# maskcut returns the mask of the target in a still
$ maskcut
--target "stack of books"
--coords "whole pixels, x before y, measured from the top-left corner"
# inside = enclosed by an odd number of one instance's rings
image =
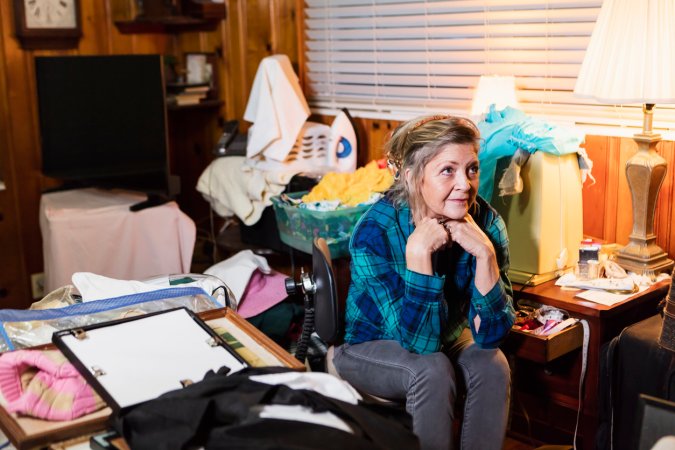
[[[198,104],[209,97],[211,87],[207,84],[193,84],[175,83],[167,86],[167,104],[170,105],[181,106]]]

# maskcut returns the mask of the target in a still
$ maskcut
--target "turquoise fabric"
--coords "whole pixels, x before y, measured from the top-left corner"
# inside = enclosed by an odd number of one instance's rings
[[[511,157],[519,147],[531,153],[542,151],[558,156],[571,153],[576,153],[584,138],[583,134],[575,130],[550,124],[540,120],[529,117],[524,112],[510,107],[497,111],[493,103],[483,120],[478,123],[478,127],[482,136],[481,147],[478,155],[480,164],[479,189],[479,195],[489,201],[492,199],[495,183],[495,173],[497,162],[502,157]]]

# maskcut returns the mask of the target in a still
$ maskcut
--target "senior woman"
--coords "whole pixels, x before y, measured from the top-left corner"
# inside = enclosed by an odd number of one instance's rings
[[[383,398],[404,400],[422,449],[446,449],[452,446],[453,439],[451,427],[459,386],[466,392],[460,442],[463,449],[502,449],[509,407],[510,373],[506,358],[498,348],[514,321],[511,285],[507,275],[509,261],[507,236],[504,221],[488,203],[478,196],[479,165],[477,155],[480,135],[476,127],[470,120],[449,116],[428,116],[401,124],[393,133],[386,147],[388,157],[397,173],[394,185],[358,222],[351,240],[351,282],[347,299],[345,343],[336,349],[334,363],[340,375],[359,389]]]

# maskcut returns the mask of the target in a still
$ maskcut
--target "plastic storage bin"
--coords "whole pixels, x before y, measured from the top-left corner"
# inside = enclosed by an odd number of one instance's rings
[[[347,256],[349,253],[349,240],[354,226],[364,212],[368,210],[371,205],[363,205],[331,211],[315,211],[290,205],[282,201],[277,197],[273,197],[272,200],[281,241],[295,249],[311,254],[313,238],[322,237],[326,239],[332,258]],[[300,198],[308,192],[299,192],[286,195],[292,198]]]

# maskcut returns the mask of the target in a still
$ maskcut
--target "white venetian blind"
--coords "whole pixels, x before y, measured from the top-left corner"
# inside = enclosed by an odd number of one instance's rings
[[[517,95],[521,108],[527,113],[561,122],[618,127],[641,127],[641,105],[600,105],[595,100],[576,97],[573,92],[575,81],[603,0],[457,0],[435,1],[382,0],[305,0],[306,95],[313,111],[329,113],[346,106],[354,116],[401,119],[428,112],[469,113],[474,89],[481,75],[512,75],[516,77]],[[658,104],[655,116],[655,128],[675,130],[675,110]]]

